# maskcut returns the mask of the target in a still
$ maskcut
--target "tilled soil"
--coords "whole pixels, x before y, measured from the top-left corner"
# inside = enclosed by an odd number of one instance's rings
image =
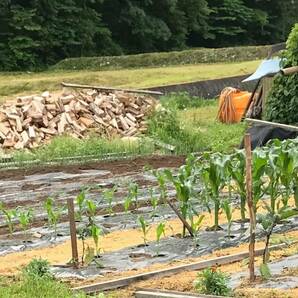
[[[4,203],[6,209],[12,209],[20,206],[34,209],[35,219],[34,226],[38,226],[37,222],[44,225],[44,211],[43,205],[46,198],[53,197],[58,205],[65,205],[67,198],[75,198],[83,188],[89,188],[87,195],[88,199],[93,199],[96,203],[99,209],[99,214],[107,214],[107,203],[103,197],[102,190],[113,187],[116,184],[118,188],[114,200],[114,212],[119,212],[123,211],[123,201],[127,193],[128,185],[131,181],[137,183],[140,191],[140,205],[145,207],[148,194],[148,189],[156,187],[156,179],[148,173],[144,172],[144,166],[149,166],[153,168],[175,168],[180,166],[184,161],[184,157],[170,156],[152,156],[147,158],[137,158],[128,160],[92,163],[84,165],[54,166],[43,168],[35,168],[16,170],[0,171],[0,201]],[[6,233],[1,227],[4,223],[4,218],[0,215],[0,234]]]
[[[154,168],[171,167],[178,167],[182,165],[185,160],[185,156],[175,156],[171,155],[169,156],[165,155],[159,156],[138,157],[133,159],[110,161],[88,162],[83,165],[57,165],[44,167],[38,166],[29,168],[8,170],[4,169],[0,171],[0,180],[4,181],[7,180],[22,180],[26,176],[49,173],[62,172],[72,174],[79,174],[83,170],[102,170],[111,172],[112,175],[120,175],[125,173],[136,172],[142,171],[144,167],[148,165]]]

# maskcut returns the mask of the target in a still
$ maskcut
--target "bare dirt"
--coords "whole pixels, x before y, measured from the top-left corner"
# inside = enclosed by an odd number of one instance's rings
[[[142,171],[144,167],[148,165],[154,168],[171,167],[178,167],[182,165],[185,160],[185,156],[165,156],[160,156],[139,157],[132,159],[125,160],[109,161],[105,161],[86,163],[83,165],[58,165],[42,167],[34,167],[21,169],[11,170],[0,170],[0,180],[10,180],[12,179],[17,180],[24,179],[25,176],[48,173],[59,172],[63,172],[73,174],[79,173],[83,170],[103,170],[110,171],[113,175],[117,175],[125,173],[136,172]]]

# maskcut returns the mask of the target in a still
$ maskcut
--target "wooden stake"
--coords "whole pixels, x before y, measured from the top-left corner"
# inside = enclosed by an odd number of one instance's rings
[[[255,234],[256,224],[255,211],[253,202],[252,183],[252,157],[251,142],[251,138],[250,134],[246,134],[245,137],[244,141],[246,154],[246,183],[247,203],[249,211],[250,221],[250,232],[249,255],[249,264],[250,280],[252,283],[255,279],[255,271],[254,267],[255,257]]]
[[[71,241],[72,253],[72,261],[75,268],[78,268],[78,259],[79,261],[78,254],[77,240],[76,231],[75,215],[74,208],[74,203],[72,198],[68,198],[67,200],[68,212],[70,228]]]
[[[187,219],[184,219],[182,215],[173,203],[168,199],[166,199],[166,200],[168,204],[178,217],[182,222],[184,227],[185,228],[186,228],[191,236],[194,237],[194,235],[191,227],[186,220]]]

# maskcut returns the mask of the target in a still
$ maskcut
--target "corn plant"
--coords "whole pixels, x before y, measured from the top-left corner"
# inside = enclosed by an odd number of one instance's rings
[[[154,191],[152,187],[150,189],[149,187],[149,192],[151,207],[152,205],[153,211],[152,216],[154,216],[156,212],[159,202],[159,201],[158,197],[154,195]]]
[[[158,248],[157,255],[159,255],[159,247],[160,241],[162,234],[165,238],[165,224],[166,223],[162,222],[161,223],[160,222],[156,228],[156,239]]]
[[[57,226],[60,219],[63,213],[64,208],[55,206],[55,202],[54,199],[49,197],[45,202],[44,204],[44,208],[45,208],[47,213],[49,226],[53,226],[55,238],[57,237]]]
[[[99,228],[96,224],[92,224],[91,228],[90,226],[91,234],[91,235],[93,239],[95,246],[96,252],[96,256],[99,252],[99,238],[101,234],[102,230],[101,232],[100,226]]]
[[[231,158],[231,156],[218,153],[212,154],[208,153],[204,155],[204,160],[201,171],[203,186],[203,197],[206,202],[211,201],[214,205],[214,226],[209,229],[211,230],[217,230],[221,229],[219,225],[220,193],[230,180],[229,175],[228,169]]]
[[[96,215],[96,206],[93,200],[86,200],[86,215],[87,215],[90,226],[93,224],[95,215]]]
[[[152,170],[151,172],[156,178],[158,183],[160,194],[160,201],[163,203],[165,203],[165,199],[167,196],[167,188],[166,184],[167,182],[167,178],[164,172],[165,171],[159,170]]]
[[[139,216],[138,219],[139,224],[141,228],[143,235],[144,244],[146,247],[147,243],[147,235],[150,229],[149,224],[144,218],[143,216]]]
[[[138,184],[134,183],[135,182],[130,182],[128,186],[128,194],[126,197],[124,201],[124,208],[125,212],[129,212],[128,211],[133,201],[136,209],[138,209],[138,193],[139,191]]]
[[[232,212],[231,201],[229,200],[224,200],[221,205],[222,208],[224,212],[228,222],[228,226],[227,230],[228,234],[228,237],[231,237],[231,232],[232,216]]]
[[[20,224],[22,229],[26,236],[27,236],[27,231],[33,219],[33,213],[32,209],[26,210],[22,210],[19,208],[17,208],[16,211],[16,216]]]
[[[228,168],[229,174],[233,180],[235,186],[231,185],[232,187],[240,197],[240,204],[241,220],[242,222],[246,221],[245,213],[246,211],[246,191],[245,170],[245,154],[243,150],[237,150],[231,157],[231,161],[228,166]]]
[[[103,191],[103,195],[104,199],[108,204],[108,209],[109,215],[112,215],[113,213],[113,209],[112,205],[115,193],[117,190],[117,186],[113,186],[111,189],[107,189]]]
[[[198,215],[196,212],[196,219],[193,217],[191,217],[190,223],[193,233],[197,236],[198,233],[201,227],[202,227],[203,221],[205,217],[205,215]]]
[[[291,148],[289,148],[289,142],[285,142],[281,144],[280,143],[280,147],[278,161],[280,172],[280,182],[283,189],[282,194],[282,202],[285,207],[288,206],[288,202],[292,192],[292,188],[293,178],[298,169],[295,168],[295,164],[294,159],[291,153]],[[297,147],[295,151],[297,152]]]
[[[125,197],[124,204],[124,209],[126,213],[127,213],[131,205],[132,199],[129,195]]]
[[[267,154],[265,150],[260,148],[256,148],[253,152],[252,157],[252,183],[253,201],[255,212],[257,211],[258,206],[258,202],[261,200],[265,193],[264,186],[264,175],[266,170],[267,164]]]
[[[269,260],[269,248],[270,238],[272,234],[274,227],[279,223],[280,223],[285,220],[298,215],[298,210],[285,206],[280,207],[280,203],[277,203],[276,212],[274,212],[274,211],[269,204],[265,204],[267,212],[268,213],[262,214],[258,214],[257,216],[258,220],[261,224],[262,227],[266,234],[265,249],[264,248],[263,259],[263,264],[267,264]]]
[[[181,214],[184,220],[190,220],[192,223],[194,219],[194,215],[197,215],[193,207],[191,200],[194,190],[195,181],[195,177],[193,171],[194,167],[193,166],[194,160],[195,160],[193,156],[190,156],[186,161],[185,165],[179,168],[177,176],[174,176],[170,170],[164,170],[165,176],[167,177],[168,181],[172,183],[176,191],[176,197],[178,201]],[[185,237],[186,230],[183,224],[183,229],[182,236]]]
[[[82,217],[84,210],[86,198],[85,191],[81,191],[77,197],[76,196],[76,200],[75,200],[78,207],[78,211],[76,213],[76,219],[79,221],[83,220],[82,219]]]
[[[8,227],[9,231],[9,234],[11,237],[14,231],[14,225],[13,220],[16,216],[16,210],[14,209],[9,210],[5,209],[4,205],[1,201],[0,206],[0,210],[3,214],[5,219],[5,221]]]
[[[128,192],[129,190],[129,195],[131,198],[133,202],[134,200],[135,208],[138,209],[138,197],[139,187],[137,183],[131,182],[129,185]]]

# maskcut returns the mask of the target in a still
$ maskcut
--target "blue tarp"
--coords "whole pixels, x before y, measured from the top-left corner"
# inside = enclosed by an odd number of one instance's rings
[[[254,74],[253,74],[241,82],[246,82],[256,80],[258,80],[269,75],[273,75],[277,73],[281,70],[281,59],[279,58],[272,58],[274,59],[270,59],[262,61],[262,62],[257,69]]]

